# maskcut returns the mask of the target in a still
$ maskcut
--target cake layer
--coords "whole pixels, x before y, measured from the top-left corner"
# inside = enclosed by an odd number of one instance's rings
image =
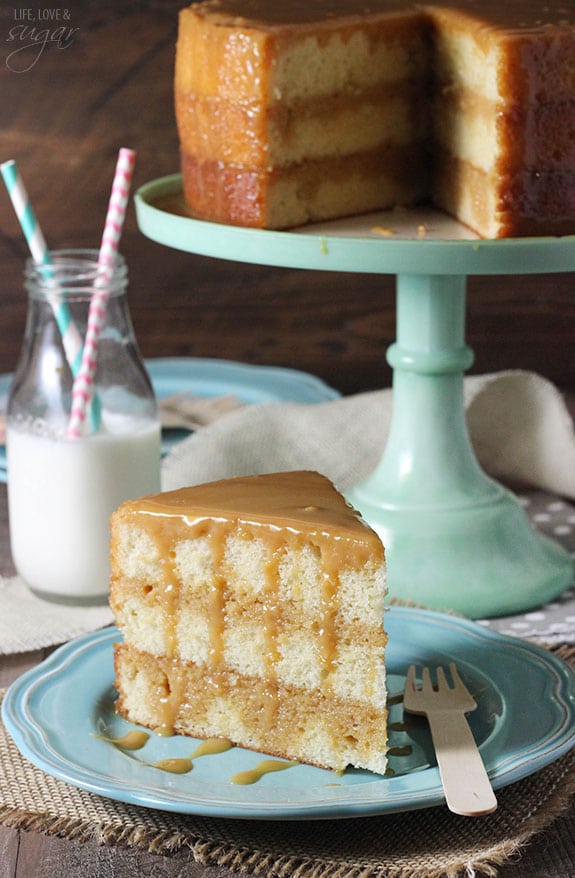
[[[386,710],[317,691],[307,692],[281,684],[265,683],[224,669],[208,679],[205,670],[173,659],[151,656],[125,644],[116,646],[115,666],[117,687],[121,694],[116,703],[117,711],[131,721],[151,728],[172,731],[200,738],[224,737],[237,744],[277,756],[307,762],[326,768],[342,770],[349,764],[383,774],[386,768]]]
[[[305,162],[278,169],[258,169],[217,162],[198,162],[191,156],[182,154],[183,190],[186,203],[192,206],[194,215],[215,221],[255,227],[282,228],[399,205],[411,205],[422,199],[428,190],[429,170],[425,142],[403,147],[389,147],[379,151]]]
[[[435,180],[434,199],[436,204],[451,213],[460,217],[461,221],[473,228],[479,229],[484,237],[516,237],[572,234],[575,214],[575,172],[553,171],[526,171],[511,178],[499,178],[495,175],[489,175],[467,163],[459,161],[450,154],[438,151],[435,158]]]
[[[410,145],[415,141],[423,141],[428,135],[428,116],[422,99],[423,87],[421,83],[406,83],[399,89],[393,85],[387,85],[358,96],[342,95],[302,102],[289,108],[283,101],[264,106],[254,101],[241,103],[212,97],[206,98],[178,92],[176,96],[176,111],[179,121],[180,140],[183,153],[194,157],[195,161],[220,162],[265,169],[326,157],[359,154],[386,146]]]
[[[315,472],[292,471],[222,480],[127,501],[114,513],[111,551],[121,576],[141,575],[141,564],[150,565],[150,575],[169,580],[171,573],[166,571],[166,559],[175,562],[174,545],[182,541],[200,540],[206,551],[198,550],[197,570],[189,574],[212,577],[221,570],[226,558],[226,544],[229,537],[242,539],[268,555],[257,561],[265,565],[257,575],[253,569],[247,577],[240,569],[236,574],[257,591],[275,586],[282,548],[304,548],[321,562],[322,574],[339,577],[346,570],[361,571],[366,564],[382,564],[385,552],[378,537],[326,478]],[[142,530],[148,539],[148,552],[137,543]],[[129,528],[126,541],[120,538],[123,526]],[[298,588],[302,593],[311,587],[307,582]],[[154,548],[156,552],[155,558],[150,554]]]
[[[436,147],[451,151],[459,160],[468,162],[487,173],[493,171],[509,175],[526,170],[544,171],[571,170],[575,167],[575,100],[569,103],[561,102],[512,111],[501,111],[497,105],[464,90],[451,89],[437,101],[434,126]]]
[[[355,3],[343,3],[343,17],[338,16],[338,4],[330,1],[329,5],[303,3],[289,4],[252,3],[248,1],[235,6],[229,3],[196,4],[180,12],[175,74],[176,87],[180,92],[207,97],[218,97],[240,103],[254,101],[266,105],[275,100],[280,100],[290,106],[293,102],[345,94],[352,95],[390,83],[423,77],[427,66],[426,28],[420,15],[396,0],[375,3],[363,14],[355,14]],[[332,17],[322,16],[326,8],[332,12]],[[320,32],[317,25],[318,12],[321,20]]]
[[[433,66],[435,75],[462,84],[494,100],[502,100],[507,105],[571,100],[575,92],[575,8],[559,0],[453,0],[437,0],[423,6],[433,25]]]

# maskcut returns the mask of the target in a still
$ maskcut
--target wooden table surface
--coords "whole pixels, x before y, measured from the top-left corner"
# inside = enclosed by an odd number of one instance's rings
[[[173,62],[178,10],[184,3],[173,0],[76,0],[68,7],[31,1],[6,3],[0,7],[0,161],[16,158],[50,247],[99,246],[117,150],[124,145],[138,150],[135,186],[178,170],[178,150],[172,103]],[[239,264],[181,253],[153,244],[140,235],[131,209],[121,246],[130,268],[130,304],[141,351],[145,357],[186,356],[226,358],[250,363],[287,366],[312,372],[345,394],[389,385],[392,376],[384,355],[395,334],[394,278],[292,270]],[[575,292],[572,275],[538,275],[525,277],[469,279],[467,339],[476,356],[471,372],[480,373],[509,368],[534,369],[566,389],[575,387]],[[221,878],[230,874],[226,869],[204,868],[188,861],[186,853],[170,858],[71,842],[0,828],[0,878],[179,875]],[[27,311],[21,271],[28,252],[6,194],[0,190],[0,373],[15,369]],[[520,861],[499,871],[501,876],[575,876],[575,814],[570,811],[528,848]],[[0,661],[0,685],[5,685],[42,656],[36,653]],[[7,533],[5,491],[0,489],[0,571],[11,572]]]

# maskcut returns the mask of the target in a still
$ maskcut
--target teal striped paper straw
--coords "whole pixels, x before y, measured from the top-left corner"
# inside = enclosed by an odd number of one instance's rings
[[[14,159],[0,164],[0,169],[13,206],[31,253],[33,259],[36,264],[46,266],[46,276],[50,279],[50,253],[29,199],[22,179]],[[62,339],[65,354],[73,376],[76,377],[79,371],[82,357],[83,341],[73,321],[67,304],[59,298],[56,284],[54,284],[54,293],[49,299]]]

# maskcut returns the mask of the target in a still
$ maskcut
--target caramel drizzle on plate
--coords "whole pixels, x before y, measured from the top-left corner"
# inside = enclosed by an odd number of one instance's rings
[[[183,774],[191,772],[194,766],[193,761],[201,756],[220,754],[229,750],[234,746],[232,742],[223,738],[209,738],[199,744],[189,757],[170,757],[159,760],[150,764],[155,768],[172,774]],[[296,761],[290,761],[267,759],[262,761],[252,769],[246,770],[233,775],[230,779],[230,783],[238,785],[247,785],[255,783],[265,774],[285,770],[300,764]],[[122,750],[131,751],[143,748],[151,736],[147,733],[139,730],[132,730],[122,736],[117,738],[100,734],[95,737],[109,743]]]
[[[180,774],[187,773],[193,769],[193,760],[206,755],[210,755],[219,754],[227,751],[234,746],[231,741],[223,738],[211,738],[202,742],[192,753],[189,757],[177,758],[167,758],[153,763],[153,767],[172,773]]]
[[[149,733],[139,730],[132,730],[122,736],[117,738],[98,733],[95,737],[111,744],[122,750],[133,751],[143,748],[150,737]]]
[[[255,768],[242,771],[234,775],[230,779],[230,783],[237,785],[249,785],[257,782],[263,775],[273,772],[282,771],[301,764],[296,761],[288,761],[269,759],[261,761]]]
[[[141,763],[169,773],[178,774],[188,773],[194,769],[194,760],[203,756],[220,754],[226,752],[234,746],[232,742],[224,738],[209,738],[199,744],[189,757],[168,757],[152,763]],[[231,776],[229,782],[235,785],[250,785],[257,782],[266,774],[286,770],[301,764],[297,761],[288,761],[268,758],[263,760],[253,768],[241,771]],[[121,750],[132,751],[143,748],[151,736],[147,733],[139,730],[133,730],[120,737],[115,737],[98,734],[97,738],[113,745]],[[403,746],[389,748],[389,755],[399,757],[408,755],[413,751],[410,744]],[[388,766],[384,776],[391,777],[395,775],[394,769]],[[344,770],[331,772],[336,776],[341,776],[345,774]],[[326,787],[341,786],[337,783],[326,783]]]

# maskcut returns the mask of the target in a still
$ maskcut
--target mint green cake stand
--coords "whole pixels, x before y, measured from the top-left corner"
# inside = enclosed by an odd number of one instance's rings
[[[450,609],[475,618],[522,612],[558,596],[573,580],[573,564],[568,552],[533,529],[514,495],[484,473],[477,462],[468,436],[463,401],[463,374],[474,358],[464,339],[467,276],[563,272],[575,270],[575,237],[483,240],[438,211],[394,211],[278,232],[219,225],[190,218],[183,206],[179,174],[143,185],[135,196],[139,228],[150,239],[170,247],[212,257],[284,267],[397,275],[397,336],[386,356],[394,371],[394,408],[390,434],[382,459],[373,473],[347,496],[380,535],[387,551],[389,594],[439,609]]]

